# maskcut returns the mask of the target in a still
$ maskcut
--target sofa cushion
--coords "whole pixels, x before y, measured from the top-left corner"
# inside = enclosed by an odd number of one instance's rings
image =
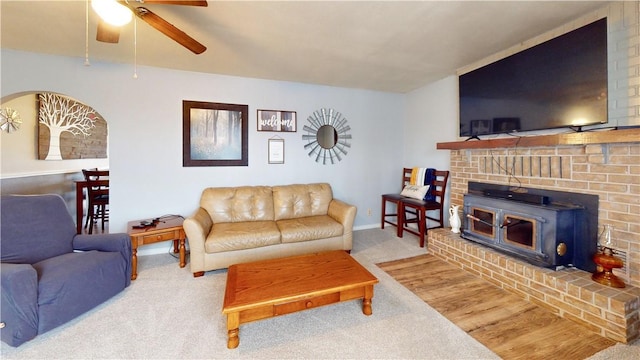
[[[272,221],[253,221],[249,222],[223,223],[215,223],[212,228],[205,241],[205,253],[213,253],[254,248],[259,247],[277,244],[281,243],[281,237],[276,223]]]
[[[316,184],[299,184],[279,186],[272,187],[275,220],[292,219],[320,215],[327,215],[329,204],[333,198],[332,190],[330,185],[326,183],[318,183]]]
[[[282,243],[289,243],[343,236],[344,230],[343,225],[327,215],[321,215],[315,216],[281,220],[277,221],[278,228],[280,229]]]
[[[241,187],[231,187],[209,188],[204,190],[201,197],[200,206],[206,210],[214,223],[228,223],[250,221],[261,221],[274,220],[273,201],[271,187],[265,186],[243,186]]]

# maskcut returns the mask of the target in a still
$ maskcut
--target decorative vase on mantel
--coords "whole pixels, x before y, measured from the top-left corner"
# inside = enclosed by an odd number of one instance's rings
[[[622,260],[614,255],[614,251],[612,247],[612,226],[606,223],[602,232],[598,240],[598,252],[594,255],[593,260],[597,266],[596,272],[592,275],[592,279],[597,282],[604,285],[617,288],[624,288],[625,284],[623,280],[620,279],[611,271],[615,268],[621,268],[625,265]]]
[[[461,221],[459,214],[459,209],[460,205],[452,205],[449,210],[449,216],[450,214],[449,220],[451,228],[452,233],[460,233]]]

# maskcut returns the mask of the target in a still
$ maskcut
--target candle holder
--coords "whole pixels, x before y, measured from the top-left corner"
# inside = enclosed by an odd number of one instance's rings
[[[604,229],[599,238],[598,243],[598,253],[594,255],[593,260],[598,266],[595,273],[592,276],[592,280],[604,285],[617,288],[625,288],[625,283],[614,274],[612,270],[616,268],[621,268],[625,265],[622,260],[614,255],[614,251],[611,246],[612,246],[611,236],[612,228],[610,225],[604,225]]]

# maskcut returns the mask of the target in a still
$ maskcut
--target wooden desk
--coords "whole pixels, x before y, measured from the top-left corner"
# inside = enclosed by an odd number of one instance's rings
[[[160,242],[164,241],[173,240],[174,249],[174,253],[179,253],[179,265],[182,269],[186,265],[185,256],[185,242],[186,236],[182,226],[184,220],[181,216],[164,220],[161,219],[156,225],[143,228],[133,228],[134,225],[139,225],[141,220],[128,222],[127,229],[132,242],[132,272],[131,279],[134,280],[137,278],[137,250],[138,246]]]
[[[84,208],[83,204],[84,200],[84,190],[87,186],[87,180],[76,180],[76,214],[77,230],[77,234],[82,234],[82,227],[84,214],[83,210]]]

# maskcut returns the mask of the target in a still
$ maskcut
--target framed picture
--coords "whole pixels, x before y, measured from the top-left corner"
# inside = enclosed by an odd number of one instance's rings
[[[284,139],[273,138],[268,140],[268,164],[284,164]]]
[[[493,133],[506,133],[515,131],[520,130],[520,118],[514,117],[508,117],[504,118],[493,118]]]
[[[198,166],[248,166],[248,105],[243,105],[190,101],[184,100],[183,105],[183,167]]]
[[[257,130],[260,131],[289,132],[297,132],[297,113],[293,111],[263,110],[257,110]]]
[[[471,130],[471,134],[474,135],[481,135],[490,134],[491,132],[491,120],[471,120],[470,122]]]

